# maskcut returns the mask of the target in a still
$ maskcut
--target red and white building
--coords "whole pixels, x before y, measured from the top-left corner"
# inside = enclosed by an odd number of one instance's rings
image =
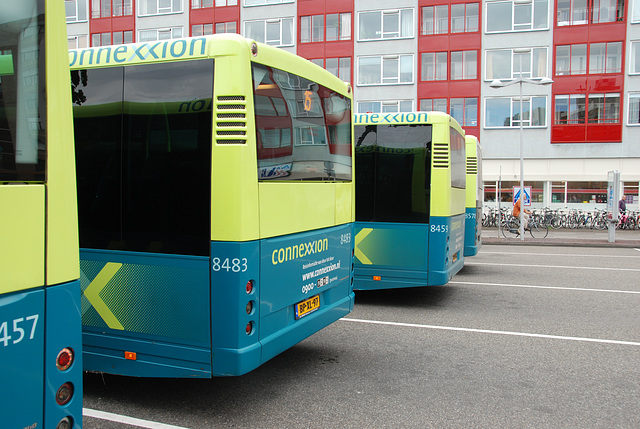
[[[66,4],[70,48],[159,40],[232,31],[301,55],[353,84],[357,112],[397,112],[417,110],[440,110],[450,112],[467,132],[479,137],[483,146],[486,200],[494,199],[497,180],[501,177],[503,191],[518,183],[520,171],[520,104],[522,100],[525,184],[532,187],[535,206],[602,206],[605,200],[607,171],[620,169],[628,204],[637,207],[640,176],[640,0],[273,0],[69,0]],[[521,76],[533,79],[548,77],[554,80],[550,87],[523,83],[521,101],[519,84],[497,88],[489,86],[493,78],[507,82]]]

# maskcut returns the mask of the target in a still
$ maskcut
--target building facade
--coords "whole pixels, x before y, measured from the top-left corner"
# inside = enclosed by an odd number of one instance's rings
[[[291,51],[323,67],[353,85],[357,112],[393,113],[417,110],[443,110],[454,116],[468,133],[478,136],[483,146],[483,171],[486,202],[495,201],[499,185],[503,201],[511,201],[513,187],[520,184],[520,156],[524,158],[524,186],[531,186],[533,206],[586,207],[603,206],[606,201],[607,171],[620,170],[627,203],[637,208],[640,177],[640,0],[243,0],[68,0],[66,4],[70,48],[150,41],[225,32],[234,32]],[[548,86],[534,84],[544,77],[554,79]],[[508,85],[521,77],[532,81]],[[501,88],[491,84],[496,78],[504,84]]]

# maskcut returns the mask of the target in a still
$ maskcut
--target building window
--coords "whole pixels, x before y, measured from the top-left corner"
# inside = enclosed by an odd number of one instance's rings
[[[603,23],[621,21],[624,19],[624,0],[558,0],[558,15],[557,22],[558,26],[579,25],[587,24],[591,14],[591,23]]]
[[[575,45],[560,45],[556,47],[556,69],[555,74],[559,76],[564,75],[577,75],[586,74],[587,68],[587,44],[577,44]]]
[[[351,57],[342,57],[340,58],[326,58],[326,70],[338,77],[342,80],[347,82],[351,81]]]
[[[637,0],[633,0],[633,3],[631,7],[633,8],[631,22],[636,23],[640,22],[640,2]]]
[[[487,2],[486,15],[486,33],[498,32],[525,31],[539,30],[548,28],[548,0],[534,0],[530,3],[526,4],[518,4],[512,1],[495,1]]]
[[[351,40],[351,13],[338,13],[334,14],[326,14],[326,41]]]
[[[288,3],[292,3],[295,1],[293,0],[244,0],[244,6],[253,6],[268,5],[273,4]]]
[[[182,12],[182,0],[139,0],[139,15],[143,16],[148,15],[168,14],[173,13],[177,13]]]
[[[215,33],[217,34],[228,33],[237,33],[237,24],[234,20],[229,22],[220,22],[215,24]]]
[[[389,56],[358,57],[358,85],[376,85],[399,84],[409,84],[413,83],[413,55],[393,55]]]
[[[71,0],[69,1],[65,0],[66,22],[68,23],[86,21],[87,19],[87,5],[86,0]]]
[[[112,44],[111,41],[111,33],[107,32],[103,33],[95,33],[91,35],[91,41],[92,47],[107,46]]]
[[[420,111],[432,111],[447,112],[447,98],[439,98],[437,99],[420,99]]]
[[[629,72],[631,74],[640,74],[640,41],[632,41],[631,44],[630,69]]]
[[[83,35],[79,35],[77,36],[69,36],[68,39],[68,49],[75,49],[86,48],[87,46],[87,36]]]
[[[486,80],[501,79],[515,79],[521,76],[527,78],[539,78],[547,76],[547,48],[532,48],[527,52],[515,52],[511,49],[495,50],[487,50],[485,63],[486,67]],[[522,62],[522,72],[520,69]]]
[[[592,23],[603,23],[621,21],[623,20],[624,8],[624,0],[593,0]]]
[[[413,9],[403,9],[399,10],[394,10],[359,12],[358,17],[359,40],[363,41],[370,40],[377,40],[399,38],[410,38],[414,36],[413,27]]]
[[[448,5],[440,5],[438,6],[434,6],[422,7],[421,35],[444,34],[448,33]]]
[[[606,123],[608,124],[620,122],[620,93],[612,93],[610,94],[589,94],[588,99],[588,120],[590,124],[596,123],[599,124]]]
[[[120,32],[113,32],[113,44],[116,45],[132,43],[133,41],[133,31],[122,31]]]
[[[452,80],[473,79],[477,79],[477,51],[472,50],[470,51],[455,51],[451,52],[451,65],[450,70],[451,74],[450,79]]]
[[[145,42],[161,40],[177,39],[183,37],[183,29],[180,27],[176,27],[172,28],[154,29],[139,30],[139,34],[138,39],[141,42]]]
[[[640,93],[629,93],[629,99],[628,110],[629,114],[628,119],[628,125],[640,125]]]
[[[581,124],[585,123],[586,102],[585,103],[586,98],[584,94],[572,94],[568,95],[555,95],[555,118],[554,123],[558,125],[565,124]]]
[[[478,22],[479,20],[479,3],[469,3],[467,4],[451,4],[451,33],[473,32],[477,32],[479,28]]]
[[[622,42],[610,42],[608,43],[594,43],[590,44],[589,69],[589,74],[610,73],[620,73],[622,66]]]
[[[129,16],[133,14],[132,0],[113,0],[113,17],[122,16]],[[107,1],[109,0],[102,0]]]
[[[608,94],[590,94],[586,96],[582,94],[556,95],[555,108],[555,124],[583,124],[586,122],[585,117],[585,111],[588,118],[588,124],[611,124],[620,122],[620,93],[610,93]]]
[[[215,0],[215,6],[217,7],[234,6],[238,4],[238,0]]]
[[[293,18],[283,18],[279,19],[275,19],[251,21],[245,21],[244,26],[244,33],[245,37],[253,39],[260,42],[275,46],[290,46],[294,44],[293,33]]]
[[[212,8],[213,6],[213,1],[215,0],[191,0],[191,9]]]
[[[447,76],[448,52],[433,52],[431,53],[421,53],[421,81],[447,80]]]
[[[409,112],[413,111],[413,100],[387,100],[385,101],[368,101],[358,102],[357,107],[358,113],[388,113]]]
[[[520,101],[518,98],[506,97],[498,98],[485,98],[485,128],[511,128],[520,126]],[[546,96],[532,96],[522,98],[522,127],[546,127]]]
[[[318,42],[324,41],[324,15],[315,15],[311,16],[302,16],[300,19],[300,39],[301,43]]]
[[[460,125],[464,127],[473,127],[477,126],[478,100],[477,98],[450,98],[450,115],[457,120]]]
[[[192,25],[191,30],[191,35],[194,37],[213,34],[213,24],[198,24],[196,25]]]

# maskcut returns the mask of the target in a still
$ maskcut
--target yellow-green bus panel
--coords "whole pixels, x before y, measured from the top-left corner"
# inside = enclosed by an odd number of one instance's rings
[[[45,225],[45,185],[30,185],[10,185],[0,186],[0,226],[2,226],[2,245],[0,247],[0,294],[37,287],[44,285]]]
[[[47,140],[52,143],[47,153],[47,271],[46,282],[51,285],[79,279],[78,230],[73,125],[71,102],[71,96],[68,86],[60,83],[69,81],[69,68],[66,60],[68,53],[68,46],[63,8],[47,9],[46,18],[47,36],[46,40],[47,122],[56,126],[47,126]]]

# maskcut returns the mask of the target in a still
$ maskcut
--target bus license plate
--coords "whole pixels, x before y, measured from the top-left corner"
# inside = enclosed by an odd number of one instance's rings
[[[316,295],[299,303],[295,304],[295,320],[299,319],[315,311],[320,308],[320,300],[319,295]]]

